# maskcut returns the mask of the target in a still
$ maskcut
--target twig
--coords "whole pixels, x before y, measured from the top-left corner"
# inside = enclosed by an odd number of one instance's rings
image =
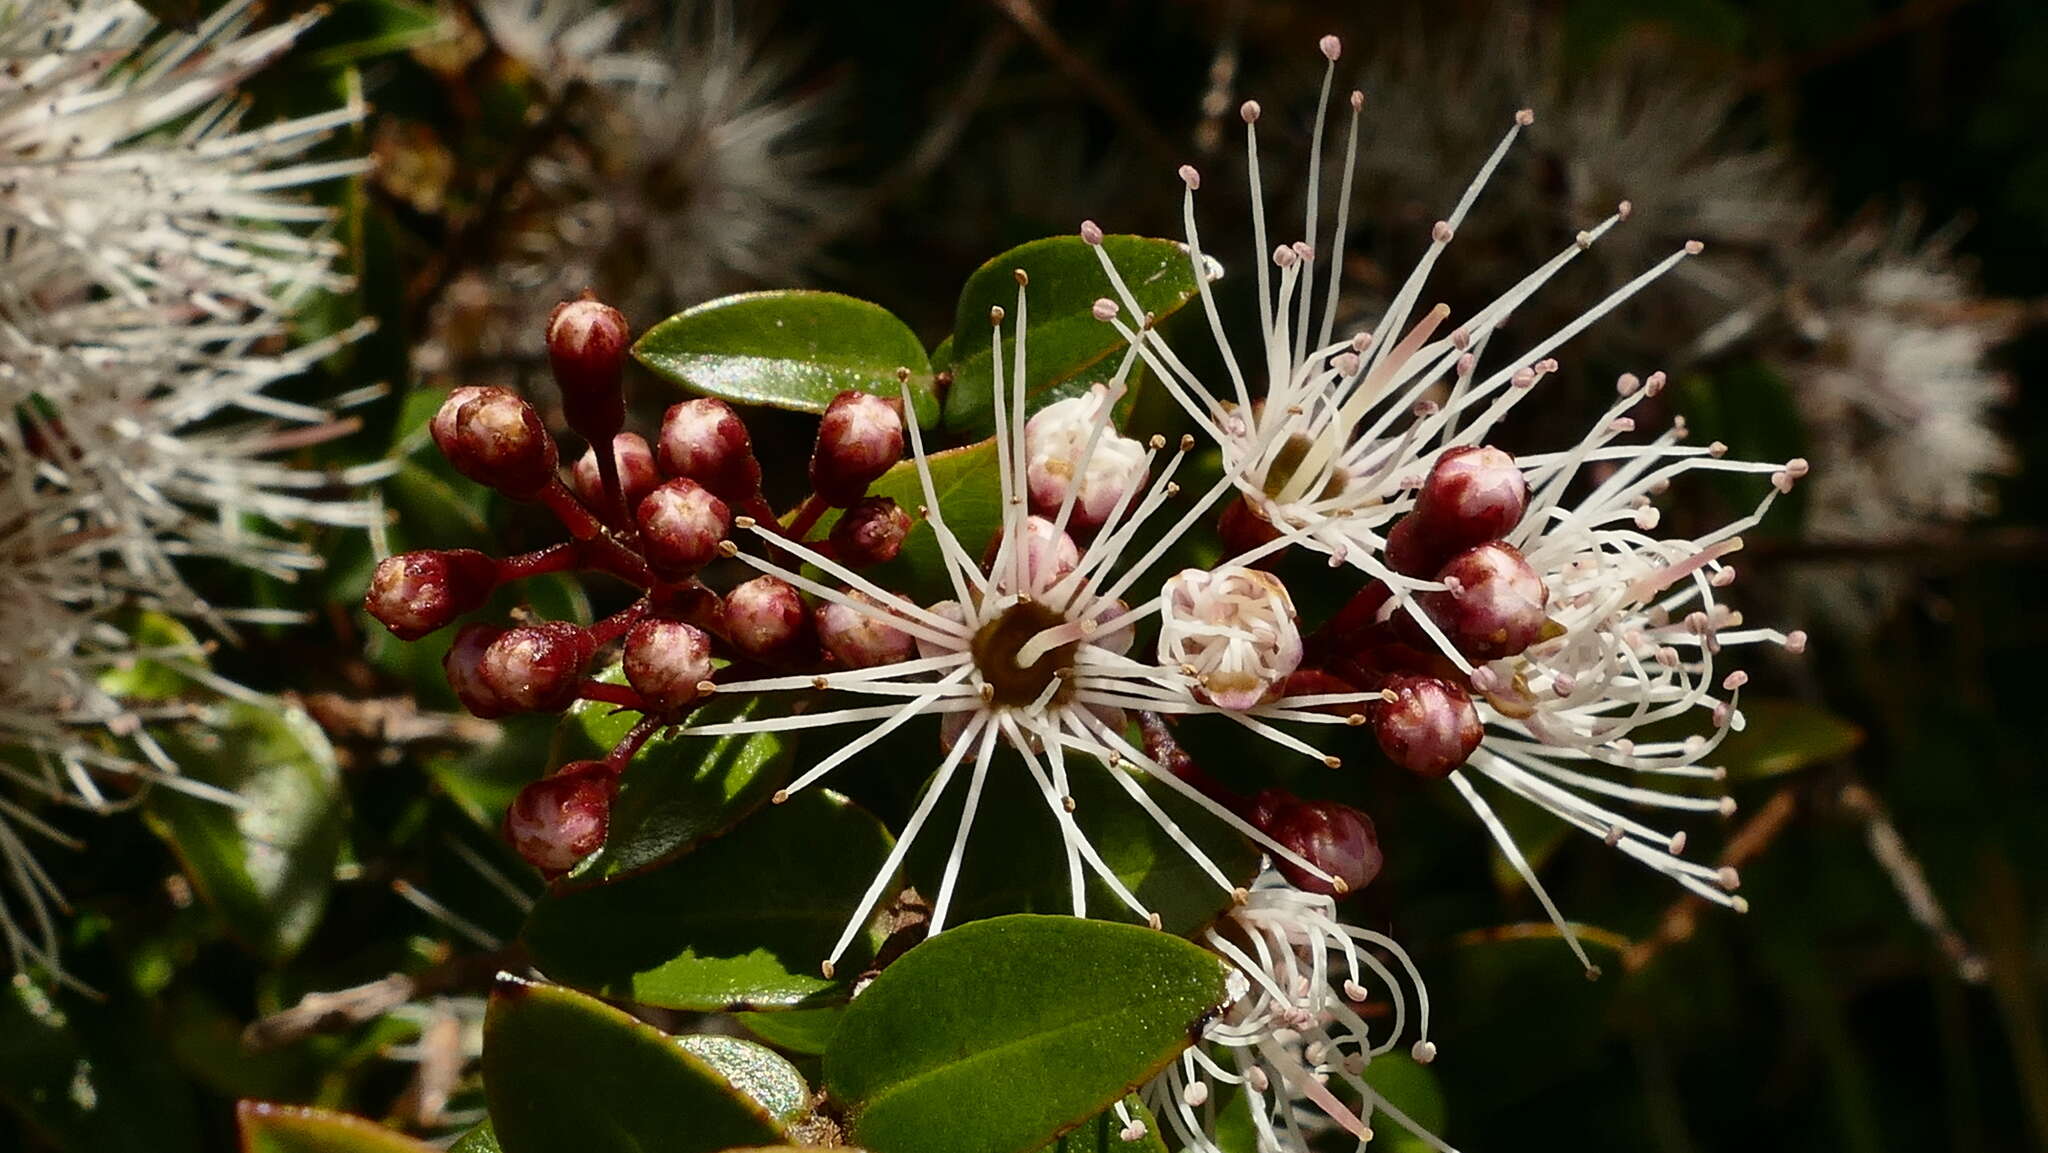
[[[519,971],[527,966],[523,949],[516,945],[504,949],[456,956],[414,974],[394,973],[373,982],[330,992],[309,993],[291,1008],[252,1021],[241,1034],[244,1047],[256,1053],[274,1049],[316,1034],[339,1032],[377,1018],[416,998],[459,990],[486,988],[499,970]]]
[[[1848,35],[1808,52],[1758,64],[1742,82],[1750,91],[1783,85],[1815,71],[1860,54],[1961,8],[1971,0],[1917,0],[1869,21]]]
[[[1789,785],[1780,789],[1734,833],[1718,862],[1724,866],[1737,867],[1760,855],[1790,824],[1799,809],[1794,787]],[[1699,912],[1708,904],[1703,898],[1688,894],[1667,907],[1656,930],[1648,937],[1622,951],[1622,963],[1625,972],[1634,973],[1646,966],[1665,948],[1688,940],[1696,930]]]
[[[1843,787],[1839,796],[1845,810],[1863,822],[1870,853],[1892,882],[1914,920],[1933,937],[1954,966],[1959,979],[1977,985],[1986,979],[1986,963],[1955,929],[1916,860],[1876,795],[1859,783],[1853,781]]]
[[[1979,562],[2048,559],[2048,534],[2035,527],[2015,525],[1929,538],[1886,540],[1748,540],[1741,556],[1759,563],[1804,564],[1870,561],[1939,568],[1965,566]]]

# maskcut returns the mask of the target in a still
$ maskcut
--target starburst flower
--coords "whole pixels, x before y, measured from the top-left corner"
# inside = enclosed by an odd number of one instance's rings
[[[1184,601],[1189,578],[1133,608],[1123,599],[1176,539],[1230,490],[1227,476],[1199,498],[1139,556],[1129,557],[1139,534],[1180,490],[1173,479],[1194,439],[1186,438],[1162,466],[1163,438],[1154,438],[1129,476],[1156,475],[1149,485],[1129,484],[1084,550],[1065,531],[1084,486],[1070,485],[1048,517],[1032,514],[1029,473],[1053,449],[1029,437],[1024,417],[1026,295],[1021,272],[1015,322],[1015,362],[1006,385],[1002,372],[1002,309],[994,310],[996,441],[1003,521],[986,568],[946,522],[915,422],[906,422],[912,455],[954,598],[925,607],[748,518],[734,523],[844,584],[843,590],[728,544],[726,554],[813,594],[872,633],[895,633],[914,643],[916,654],[890,655],[877,637],[866,646],[885,659],[833,673],[769,678],[717,686],[722,693],[824,690],[840,697],[874,697],[891,703],[851,704],[785,717],[694,727],[705,736],[869,723],[869,731],[841,745],[791,783],[778,799],[822,780],[916,716],[939,715],[949,751],[826,965],[828,971],[854,938],[941,797],[973,757],[965,803],[934,903],[929,928],[943,929],[986,776],[999,745],[1019,755],[1062,830],[1075,915],[1086,915],[1085,880],[1091,870],[1137,915],[1159,922],[1103,861],[1074,820],[1067,783],[1075,753],[1100,766],[1226,892],[1236,886],[1139,784],[1132,769],[1174,790],[1275,854],[1321,878],[1327,875],[1176,775],[1124,737],[1124,710],[1224,716],[1293,751],[1337,763],[1272,722],[1361,723],[1362,715],[1331,715],[1324,707],[1364,702],[1371,694],[1280,695],[1292,606],[1257,573],[1225,568],[1212,579],[1228,589],[1261,589],[1255,604],[1229,591],[1204,592],[1194,600],[1228,605],[1225,612],[1173,610],[1161,651],[1188,657],[1186,664],[1145,662],[1130,655],[1134,628],[1171,600]],[[1059,442],[1080,452],[1063,471],[1070,477],[1090,476],[1093,452],[1120,438],[1108,421],[1135,358],[1126,354],[1101,403],[1091,406],[1089,432]],[[1234,691],[1249,674],[1261,690],[1207,699],[1204,681],[1228,673]]]
[[[1373,1138],[1372,1114],[1382,1112],[1436,1150],[1450,1148],[1375,1091],[1362,1076],[1370,1061],[1395,1049],[1407,1028],[1410,1010],[1402,979],[1414,989],[1417,1037],[1408,1050],[1417,1062],[1433,1061],[1437,1047],[1428,1040],[1430,1009],[1427,991],[1413,962],[1391,937],[1341,922],[1333,898],[1297,891],[1269,870],[1254,884],[1244,905],[1231,910],[1199,939],[1229,964],[1227,1003],[1202,1028],[1198,1041],[1143,1089],[1143,1101],[1187,1150],[1220,1153],[1216,1133],[1221,1093],[1233,1088],[1245,1094],[1260,1153],[1311,1149],[1313,1135],[1341,1130],[1362,1150]],[[1376,983],[1392,1006],[1392,1022],[1378,1039],[1358,1009],[1369,997],[1368,983]],[[1123,1133],[1127,1141],[1143,1135],[1129,1120]],[[1333,1085],[1349,1090],[1357,1108],[1333,1092]],[[1391,956],[1400,972],[1379,957],[1379,951]]]

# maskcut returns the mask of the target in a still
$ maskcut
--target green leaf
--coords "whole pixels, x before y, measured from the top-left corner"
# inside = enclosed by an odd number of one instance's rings
[[[131,701],[160,701],[179,696],[190,690],[194,682],[178,659],[164,655],[122,659],[98,678],[100,688],[111,695]],[[183,651],[190,654],[184,663],[188,666],[205,667],[204,650],[194,633],[183,623],[163,613],[146,611],[138,614],[128,631],[135,649],[162,654]]]
[[[140,1005],[127,997],[108,1003],[65,991],[48,991],[21,973],[0,984],[0,1112],[26,1134],[25,1146],[74,1153],[196,1153],[202,1147],[192,1088],[180,1077],[150,1031]]]
[[[1116,296],[1094,250],[1076,235],[1033,241],[992,258],[969,278],[959,298],[950,354],[953,380],[946,397],[946,427],[975,436],[994,432],[993,384],[990,309],[999,306],[1009,313],[1002,345],[1006,380],[1014,361],[1014,326],[1018,268],[1028,273],[1026,404],[1028,412],[1083,391],[1089,383],[1108,379],[1125,344],[1112,325],[1096,320],[1090,310],[1097,299]],[[1173,241],[1119,235],[1106,237],[1103,246],[1142,307],[1162,320],[1179,310],[1198,292],[1187,250]]]
[[[995,441],[991,439],[929,455],[928,462],[943,521],[971,556],[975,557],[1000,528],[1002,511]],[[900,590],[922,603],[957,597],[947,573],[936,533],[928,521],[915,515],[926,502],[914,460],[897,464],[869,487],[870,496],[892,498],[916,519],[897,559],[870,570],[868,576],[886,588]],[[822,516],[812,534],[814,538],[827,534],[842,512],[835,509]]]
[[[718,1035],[687,1035],[674,1038],[678,1045],[714,1069],[731,1084],[756,1102],[781,1124],[789,1125],[807,1114],[810,1091],[802,1076],[788,1060],[762,1045],[740,1038]]]
[[[244,1100],[237,1103],[236,1115],[242,1153],[431,1153],[434,1147],[412,1139],[362,1117],[313,1107]]]
[[[738,404],[767,406],[821,414],[834,396],[846,390],[865,391],[893,399],[899,395],[898,370],[907,368],[920,427],[936,421],[939,405],[931,387],[932,369],[919,339],[901,320],[876,304],[831,292],[788,290],[740,294],[701,304],[653,326],[634,345],[634,355],[656,374],[692,390]]]
[[[621,778],[605,847],[577,867],[565,884],[570,888],[614,880],[686,854],[706,839],[721,834],[769,799],[786,778],[795,742],[777,733],[706,738],[666,730],[648,740]],[[639,719],[639,715],[594,702],[581,702],[570,711],[564,759],[601,758]],[[730,722],[759,715],[769,707],[763,697],[753,696],[744,699],[718,698],[689,716],[692,723]],[[615,680],[621,677],[615,668],[605,676]]]
[[[708,1153],[737,1146],[783,1143],[787,1137],[771,1112],[670,1036],[602,1002],[557,986],[529,983],[501,973],[486,1016],[483,1067],[492,1127],[505,1153]]]
[[[1442,1090],[1436,1074],[1430,1067],[1417,1063],[1404,1053],[1393,1051],[1373,1058],[1361,1075],[1373,1090],[1422,1129],[1441,1136],[1445,1124],[1446,1111]],[[1383,1140],[1390,1153],[1429,1153],[1437,1148],[1383,1111],[1378,1111],[1378,1117],[1364,1117],[1380,1136],[1374,1143],[1376,1149]]]
[[[1071,754],[1066,763],[1076,822],[1110,868],[1141,902],[1161,916],[1164,930],[1186,936],[1210,922],[1230,904],[1231,897],[1150,818],[1110,774],[1123,773],[1138,784],[1236,884],[1248,886],[1258,872],[1260,852],[1228,826],[1159,782]],[[1058,823],[1020,758],[1005,747],[991,766],[961,868],[951,914],[952,923],[1016,912],[1069,913],[1072,907],[1069,877]],[[958,786],[934,808],[930,834],[913,846],[906,863],[906,880],[923,894],[937,894],[966,791]],[[1096,919],[1140,920],[1104,883],[1088,871],[1087,913]]]
[[[449,1153],[503,1153],[488,1118],[457,1139],[449,1149]]]
[[[1157,1120],[1134,1093],[1125,1097],[1122,1103],[1129,1116],[1144,1127],[1144,1136],[1134,1141],[1125,1141],[1121,1136],[1124,1124],[1113,1109],[1106,1110],[1063,1136],[1049,1148],[1049,1153],[1168,1153]]]
[[[239,807],[160,785],[151,791],[145,809],[151,827],[174,849],[198,891],[237,939],[267,960],[280,961],[293,955],[313,931],[324,908],[342,848],[347,815],[333,750],[324,733],[303,711],[281,702],[228,701],[208,707],[204,717],[159,731],[160,742],[185,776],[236,795]]]
[[[1743,730],[1729,733],[1711,756],[1711,760],[1727,769],[1731,779],[1742,780],[1770,777],[1792,772],[1851,753],[1862,744],[1865,735],[1859,726],[1819,707],[1794,700],[1748,697],[1743,698],[1740,709],[1746,723]]]
[[[875,1153],[1021,1153],[1038,1148],[1141,1085],[1188,1045],[1191,1026],[1224,999],[1225,968],[1215,956],[1179,938],[1147,929],[1071,918],[1021,915],[961,925],[912,949],[888,968],[849,1006],[823,1063],[828,1092],[846,1110],[852,1140]]]
[[[313,31],[304,46],[311,49],[299,67],[311,71],[324,71],[377,56],[406,51],[448,33],[432,6],[403,0],[357,0],[338,6],[330,17]]]
[[[789,1006],[844,997],[844,986],[824,979],[818,970],[887,854],[892,840],[877,820],[850,802],[825,790],[812,788],[758,815],[729,834],[659,868],[607,884],[550,894],[537,904],[522,935],[536,966],[553,979],[601,994],[669,1008],[709,1011],[768,1006]],[[874,943],[862,938],[839,971],[848,975],[862,971]]]
[[[788,1010],[777,1012],[742,1012],[737,1015],[740,1022],[757,1037],[781,1050],[807,1056],[817,1056],[825,1052],[835,1034],[843,1012],[842,1007]]]

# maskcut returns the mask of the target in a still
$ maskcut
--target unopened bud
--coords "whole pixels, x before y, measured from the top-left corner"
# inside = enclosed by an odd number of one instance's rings
[[[438,412],[432,426],[437,443],[453,466],[466,477],[516,498],[531,497],[555,479],[558,452],[537,411],[527,401],[501,388],[456,389]]]
[[[642,535],[646,558],[658,575],[674,579],[690,576],[717,557],[718,546],[732,529],[731,515],[726,503],[692,479],[676,479],[661,485],[641,500],[636,508],[636,520]]]
[[[565,419],[570,428],[593,444],[607,443],[620,432],[626,415],[621,379],[630,341],[630,328],[624,316],[616,309],[590,298],[559,303],[551,314],[546,327],[546,344],[553,375],[562,392]]]
[[[1411,513],[1397,521],[1387,535],[1382,559],[1393,571],[1410,576],[1427,577],[1435,571],[1452,550],[1440,548],[1428,532],[1425,521]]]
[[[1397,765],[1423,776],[1440,779],[1462,765],[1479,745],[1484,731],[1476,708],[1464,690],[1440,678],[1423,676],[1394,676],[1384,686],[1394,697],[1375,706],[1370,717],[1382,751]]]
[[[447,625],[459,616],[480,607],[495,588],[497,567],[495,560],[473,549],[417,551],[385,557],[376,567],[364,599],[366,610],[401,640],[417,640]]]
[[[837,559],[851,568],[863,568],[893,560],[898,554],[912,527],[911,519],[891,497],[865,498],[847,510],[832,527],[830,538]]]
[[[1187,568],[1168,580],[1161,592],[1158,658],[1162,664],[1192,670],[1198,694],[1220,708],[1237,711],[1253,708],[1275,695],[1301,662],[1303,649],[1291,599],[1281,582],[1269,573],[1240,566],[1224,566],[1213,571]]]
[[[610,809],[618,777],[603,761],[584,761],[567,764],[554,774],[524,786],[508,808],[504,822],[504,836],[522,858],[549,875],[565,872],[603,845],[608,829]]]
[[[810,476],[814,492],[831,506],[845,508],[865,497],[869,485],[901,460],[904,443],[902,420],[894,406],[876,395],[848,390],[835,396],[823,415],[810,464]]]
[[[1419,492],[1413,516],[1426,524],[1432,537],[1449,553],[1503,537],[1520,523],[1526,508],[1528,491],[1525,477],[1512,456],[1492,446],[1468,446],[1450,449],[1439,456]]]
[[[588,631],[572,623],[559,621],[512,628],[494,639],[482,656],[478,670],[482,683],[511,711],[554,712],[567,707],[575,698],[580,680],[595,648]]]
[[[624,643],[622,665],[627,681],[654,712],[671,714],[696,700],[703,692],[700,686],[712,680],[711,639],[703,630],[685,622],[662,619],[645,619],[633,626]]]
[[[615,435],[612,443],[621,489],[627,508],[633,508],[661,483],[652,451],[643,437],[631,432]],[[572,467],[571,477],[574,493],[590,509],[604,509],[608,507],[594,445]]]
[[[1332,801],[1306,801],[1275,790],[1267,790],[1254,799],[1255,826],[1274,840],[1342,883],[1342,888],[1282,858],[1275,862],[1282,875],[1299,890],[1330,896],[1361,890],[1379,875],[1384,860],[1373,822],[1364,812]]]
[[[811,638],[811,615],[796,588],[775,576],[764,575],[737,586],[725,597],[724,610],[727,636],[733,646],[748,657],[774,664],[792,663],[817,653]]]
[[[1028,516],[1024,523],[1023,542],[1027,589],[1034,592],[1046,590],[1073,571],[1080,562],[1080,549],[1070,534],[1057,529],[1052,521],[1040,516]]]
[[[1279,537],[1279,533],[1269,521],[1258,514],[1241,495],[1227,505],[1218,520],[1218,532],[1226,554],[1240,555],[1267,545]]]
[[[1073,531],[1085,534],[1100,528],[1125,498],[1143,487],[1148,478],[1145,447],[1140,441],[1117,433],[1109,421],[1110,397],[1102,385],[1094,385],[1087,393],[1049,404],[1031,417],[1026,425],[1026,486],[1032,510],[1052,519],[1070,495],[1074,504],[1067,523]]]
[[[473,715],[485,719],[496,719],[517,710],[500,697],[483,676],[484,659],[491,645],[507,631],[504,627],[479,622],[466,625],[458,631],[443,661],[444,672],[450,685],[463,707]]]
[[[914,651],[914,637],[887,621],[885,611],[878,607],[866,612],[837,602],[826,602],[816,609],[815,620],[818,634],[826,649],[843,664],[851,668],[864,668],[910,660]],[[852,599],[869,604],[875,603],[857,592],[849,594]]]
[[[730,504],[743,504],[761,493],[761,469],[751,447],[750,433],[729,404],[716,398],[701,398],[673,405],[663,418],[656,452],[660,468],[671,477],[692,479]]]
[[[1547,586],[1514,547],[1495,541],[1469,548],[1451,559],[1437,574],[1437,579],[1451,586],[1448,591],[1424,593],[1420,599],[1423,608],[1446,633],[1460,652],[1475,660],[1493,660],[1518,654],[1541,637],[1547,622]]]

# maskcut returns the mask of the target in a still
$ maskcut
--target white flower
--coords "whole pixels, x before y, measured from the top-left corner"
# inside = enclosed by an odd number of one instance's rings
[[[1239,566],[1225,566],[1212,571],[1187,569],[1169,579],[1161,593],[1159,659],[1163,665],[1176,666],[1198,683],[1198,694],[1221,708],[1239,710],[1251,708],[1279,692],[1301,661],[1303,649],[1291,600],[1282,583],[1269,573]]]
[[[1158,920],[1107,866],[1075,823],[1067,781],[1072,753],[1096,763],[1228,893],[1235,885],[1143,790],[1129,770],[1145,773],[1273,852],[1319,876],[1325,875],[1153,760],[1123,735],[1123,709],[1224,716],[1292,750],[1338,763],[1269,722],[1348,723],[1318,707],[1366,700],[1367,694],[1280,698],[1244,710],[1224,709],[1196,698],[1197,679],[1178,668],[1129,658],[1133,626],[1160,610],[1161,597],[1130,608],[1122,599],[1181,534],[1230,490],[1227,477],[1202,496],[1136,560],[1126,555],[1139,533],[1179,490],[1172,478],[1194,441],[1187,437],[1146,490],[1129,490],[1075,563],[1031,563],[1031,553],[1058,557],[1071,546],[1047,537],[1070,516],[1075,489],[1049,521],[1028,514],[1024,406],[1026,303],[1021,274],[1015,325],[1015,363],[1005,384],[1001,341],[1004,310],[993,309],[995,440],[1003,518],[999,542],[986,570],[972,558],[980,554],[947,525],[915,422],[905,422],[926,503],[922,511],[938,541],[955,597],[924,607],[745,517],[734,523],[847,586],[838,589],[728,545],[727,554],[916,640],[916,658],[824,675],[780,677],[718,686],[721,693],[825,690],[888,702],[688,729],[706,736],[872,723],[868,732],[845,742],[792,782],[777,800],[817,782],[917,716],[941,717],[945,758],[825,965],[828,974],[859,931],[936,805],[973,755],[966,801],[928,923],[932,933],[944,928],[984,781],[999,742],[1019,754],[1062,831],[1075,915],[1086,915],[1084,864],[1138,916]],[[1119,393],[1135,359],[1127,354],[1109,386]],[[1154,437],[1143,462],[1149,471],[1166,442]],[[1103,404],[1094,417],[1106,425],[1113,405]],[[1085,451],[1075,471],[1085,474],[1090,464]]]
[[[1052,516],[1064,505],[1070,506],[1070,528],[1090,532],[1102,525],[1127,495],[1144,486],[1146,453],[1143,443],[1117,433],[1103,412],[1112,403],[1105,385],[1096,384],[1083,394],[1047,404],[1028,419],[1025,432],[1027,494],[1034,511]],[[1088,462],[1085,471],[1076,467],[1083,459]]]
[[[1258,1153],[1293,1153],[1310,1147],[1308,1135],[1335,1128],[1349,1134],[1361,1150],[1372,1138],[1372,1113],[1382,1111],[1430,1146],[1448,1152],[1449,1147],[1379,1095],[1361,1076],[1371,1060],[1394,1049],[1406,1029],[1409,1010],[1400,977],[1414,987],[1418,1038],[1409,1048],[1415,1061],[1433,1061],[1437,1049],[1429,1039],[1428,993],[1413,962],[1389,936],[1341,923],[1333,898],[1299,892],[1269,870],[1256,882],[1243,906],[1231,910],[1200,939],[1230,964],[1228,1003],[1204,1026],[1199,1041],[1142,1090],[1146,1105],[1173,1131],[1182,1147],[1200,1153],[1218,1153],[1216,1099],[1219,1087],[1240,1087],[1249,1099]],[[1392,1005],[1392,1023],[1378,1042],[1357,1007],[1368,998],[1367,982],[1376,982]],[[1332,1084],[1348,1088],[1361,1104],[1356,1110],[1332,1091]],[[1401,969],[1399,977],[1371,949],[1391,954]]]

